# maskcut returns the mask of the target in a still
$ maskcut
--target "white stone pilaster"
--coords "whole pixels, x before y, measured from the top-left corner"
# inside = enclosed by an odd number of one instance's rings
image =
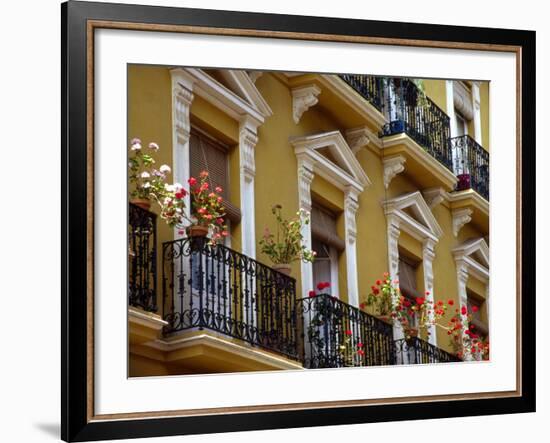
[[[258,141],[257,130],[257,125],[250,119],[246,117],[240,121],[239,136],[239,148],[240,192],[241,212],[242,216],[241,223],[241,233],[242,253],[252,258],[256,258],[255,225],[255,193],[254,189],[255,185],[255,147]]]
[[[423,262],[424,286],[426,293],[426,300],[433,303],[436,301],[433,293],[433,282],[434,278],[433,267],[433,262],[435,258],[435,242],[431,239],[426,239],[423,243]],[[428,314],[429,321],[431,325],[429,329],[430,335],[428,340],[432,345],[437,345],[436,327],[432,324],[435,316],[433,309],[430,309],[430,314]]]
[[[474,81],[471,87],[472,97],[473,111],[474,131],[474,135],[475,141],[481,145],[482,143],[481,115],[480,110],[480,96],[479,83]]]
[[[310,213],[312,209],[311,190],[311,184],[314,178],[313,165],[306,156],[298,156],[298,191],[300,208]],[[308,292],[313,289],[313,270],[312,263],[306,263],[301,261],[301,274],[302,292],[299,297],[307,297]],[[301,233],[303,237],[303,244],[310,250],[312,244],[311,223],[302,225]]]
[[[457,260],[457,279],[459,299],[459,309],[461,321],[463,325],[467,323],[467,315],[463,315],[461,311],[463,307],[467,307],[468,302],[467,289],[467,283],[469,275],[468,266],[465,262],[461,260]],[[471,360],[471,355],[464,353],[464,359]],[[462,339],[464,340],[468,337],[464,333]]]
[[[191,125],[190,124],[190,110],[194,95],[192,91],[195,80],[183,69],[178,68],[170,70],[172,85],[172,147],[173,151],[172,166],[174,182],[178,182],[187,188],[187,182],[190,176],[190,154],[189,145]],[[188,193],[185,198],[186,207],[190,209],[190,197]],[[174,234],[176,239],[182,237],[178,232],[179,228],[176,228]]]
[[[348,187],[345,192],[344,204],[345,232],[347,279],[347,283],[348,301],[351,306],[359,307],[359,292],[357,270],[357,263],[356,240],[357,233],[356,222],[356,214],[359,206],[358,201],[358,191],[351,187]]]
[[[454,81],[452,80],[446,80],[446,112],[450,119],[450,136],[453,137],[457,136],[457,129],[455,113],[454,100],[454,89],[453,85]]]

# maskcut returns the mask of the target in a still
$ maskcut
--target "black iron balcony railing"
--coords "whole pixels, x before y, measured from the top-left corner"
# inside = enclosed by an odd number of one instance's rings
[[[449,139],[453,154],[453,169],[459,180],[457,186],[457,190],[462,190],[472,188],[487,200],[489,200],[489,153],[470,136],[466,135]]]
[[[405,132],[433,157],[450,170],[452,170],[452,153],[449,145],[450,129],[450,118],[409,79],[387,78],[384,81],[384,97],[383,110],[389,122],[382,127],[382,135],[387,136]]]
[[[156,214],[130,203],[129,208],[128,239],[129,289],[129,305],[139,307],[147,311],[157,312],[157,271],[156,262],[157,252],[156,243],[157,239],[156,228]]]
[[[416,337],[413,337],[409,339],[400,339],[395,341],[395,354],[396,364],[418,364],[441,363],[457,362],[461,361],[459,358],[435,346],[428,342]]]
[[[340,74],[339,77],[341,78],[377,109],[382,112],[383,99],[382,88],[382,78],[378,77],[352,74]]]
[[[169,324],[165,329],[165,334],[171,334],[179,331],[197,329],[208,329],[283,355],[292,359],[298,359],[297,349],[295,280],[261,263],[222,245],[209,245],[208,239],[195,237],[167,242],[163,243],[163,282],[164,318]]]
[[[333,368],[351,366],[395,365],[392,326],[368,314],[329,295],[325,294],[299,300],[301,319],[303,349],[301,350],[304,366],[308,368]]]

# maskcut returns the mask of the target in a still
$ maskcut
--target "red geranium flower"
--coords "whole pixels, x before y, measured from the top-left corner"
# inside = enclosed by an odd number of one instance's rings
[[[194,177],[190,177],[188,180],[189,185],[193,186],[196,185],[197,181]]]
[[[376,283],[376,285],[381,285],[381,281],[379,280],[377,280]]]
[[[376,295],[378,295],[380,291],[378,288],[374,288],[373,290],[373,294]]]
[[[463,315],[467,315],[467,308],[466,306],[462,306],[461,310],[461,314]]]
[[[352,331],[350,330],[346,330],[345,333],[345,335],[351,336],[352,335]]]
[[[308,293],[309,298],[310,297],[314,297],[316,296],[316,292],[314,290],[310,290]]]
[[[452,306],[454,305],[454,301],[451,299],[449,299],[448,302],[449,305]]]
[[[477,313],[479,309],[478,306],[472,306],[472,312],[476,313],[476,311]]]
[[[418,305],[422,305],[424,303],[425,299],[422,297],[416,297],[416,302]]]

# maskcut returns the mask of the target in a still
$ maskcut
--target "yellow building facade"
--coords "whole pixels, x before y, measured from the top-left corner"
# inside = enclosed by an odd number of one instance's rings
[[[483,337],[489,338],[489,82],[377,78],[368,76],[226,70],[133,65],[128,67],[128,136],[159,144],[155,162],[171,166],[172,181],[186,185],[188,178],[204,168],[223,186],[230,233],[221,253],[209,251],[206,258],[183,250],[184,236],[155,217],[145,272],[135,270],[139,247],[130,245],[129,376],[138,376],[346,366],[454,361],[447,326],[454,307],[423,337],[403,351],[403,333],[398,325],[382,324],[363,303],[374,282],[386,272],[412,294],[425,294],[435,302],[453,300],[453,307],[476,306],[472,322]],[[258,244],[266,228],[276,229],[271,207],[279,203],[288,218],[301,208],[311,213],[311,223],[303,228],[304,242],[318,253],[314,263],[293,262],[290,278],[280,277]],[[307,295],[319,281],[331,282],[331,302],[316,307]],[[341,334],[350,327],[353,344],[366,348],[364,357],[343,361],[337,357],[348,343]],[[311,342],[311,325],[318,325],[316,348]],[[132,238],[132,211],[138,211],[130,205],[129,234]],[[158,214],[158,207],[153,203],[149,213]]]

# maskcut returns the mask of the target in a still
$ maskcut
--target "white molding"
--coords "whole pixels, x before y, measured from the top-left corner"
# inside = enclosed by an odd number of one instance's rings
[[[401,221],[401,227],[407,230],[410,235],[419,240],[423,240],[429,238],[436,241],[442,236],[443,231],[419,190],[415,192],[404,194],[395,198],[384,200],[382,203],[387,216],[393,216]],[[414,219],[403,210],[409,208],[415,213],[421,222]]]
[[[194,98],[193,89],[197,80],[185,70],[177,68],[170,70],[172,89],[172,160],[173,178],[175,182],[185,185],[190,177],[190,156],[189,147],[190,131],[191,127],[190,122],[190,109]],[[190,208],[190,197],[188,193],[185,197],[185,203],[186,207]],[[174,238],[180,238],[179,229],[174,227]]]
[[[425,297],[433,302],[434,298],[433,289],[434,285],[433,262],[435,258],[435,245],[443,232],[422,196],[419,190],[382,202],[388,223],[387,231],[388,245],[388,264],[390,276],[393,281],[399,279],[399,238],[401,231],[406,232],[414,238],[422,242],[424,284],[425,290],[430,292]],[[400,324],[394,324],[394,335],[397,339],[403,338],[404,334]],[[435,327],[431,327],[429,341],[435,345],[437,340]],[[422,224],[403,211],[409,207],[421,221]]]
[[[256,87],[249,74],[242,70],[221,69],[218,71],[239,96],[243,98],[256,109],[266,118],[274,114],[273,112],[261,94]]]
[[[429,188],[422,191],[422,194],[431,210],[443,202],[448,198],[448,193],[444,191],[443,187],[436,187],[434,188]]]
[[[351,306],[359,307],[359,288],[357,270],[357,262],[356,239],[357,235],[356,218],[356,214],[359,207],[358,198],[359,193],[350,185],[345,192],[344,203],[345,233],[346,251],[347,282],[348,302]]]
[[[353,186],[359,193],[372,184],[361,165],[354,155],[351,149],[339,131],[321,133],[298,137],[291,137],[290,142],[294,149],[297,157],[305,157],[309,158],[309,162],[314,165],[314,172],[318,174],[344,192],[348,186]],[[338,163],[337,165],[324,156],[317,151],[323,148],[328,148]]]
[[[354,155],[351,149],[339,131],[330,132],[300,137],[291,138],[290,142],[294,148],[298,161],[298,188],[300,207],[311,212],[311,183],[316,173],[344,192],[344,206],[346,254],[348,297],[349,304],[357,307],[359,303],[357,268],[356,239],[357,232],[356,223],[356,215],[359,205],[358,201],[359,195],[371,182]],[[302,289],[304,294],[313,287],[311,263],[302,263]],[[309,224],[302,227],[302,231],[307,247],[311,247],[311,228]],[[317,150],[329,148],[332,155],[339,164],[335,164]]]
[[[396,155],[389,157],[384,157],[383,160],[384,175],[383,173],[384,181],[384,185],[387,190],[389,186],[394,177],[405,170],[405,166],[406,158],[401,155]]]
[[[471,215],[473,214],[473,210],[469,208],[463,208],[459,209],[452,210],[452,215],[453,233],[456,238],[462,227],[468,223],[472,220]]]
[[[140,310],[130,306],[128,309],[128,319],[129,323],[138,324],[145,327],[150,328],[156,331],[160,331],[163,327],[168,325],[169,323],[161,318],[158,314],[151,313]]]
[[[379,141],[375,134],[367,127],[361,127],[349,129],[345,131],[345,138],[353,153],[356,154],[363,148],[364,148],[371,143],[371,141],[378,145]]]
[[[235,120],[240,121],[243,116],[248,116],[252,119],[259,125],[264,122],[264,115],[253,106],[213,78],[202,70],[197,68],[177,68],[188,73],[195,81],[194,93],[202,98]]]
[[[480,99],[479,82],[473,81],[471,88],[471,98],[473,105],[473,110],[474,132],[474,138],[477,143],[482,144],[482,129],[481,122]]]
[[[291,89],[292,99],[292,105],[293,119],[296,124],[298,124],[303,114],[311,107],[318,103],[318,96],[321,92],[321,90],[317,85],[312,84],[310,85],[296,87]]]
[[[254,83],[262,76],[264,72],[262,71],[248,71],[248,74],[252,82]]]
[[[309,158],[303,156],[298,158],[298,195],[300,208],[310,213],[312,208],[311,191],[311,184],[314,178],[313,165]],[[313,289],[313,270],[312,263],[301,261],[301,271],[302,297],[305,297],[308,292]],[[311,249],[312,244],[311,223],[306,224],[302,224],[301,233],[305,247]]]

